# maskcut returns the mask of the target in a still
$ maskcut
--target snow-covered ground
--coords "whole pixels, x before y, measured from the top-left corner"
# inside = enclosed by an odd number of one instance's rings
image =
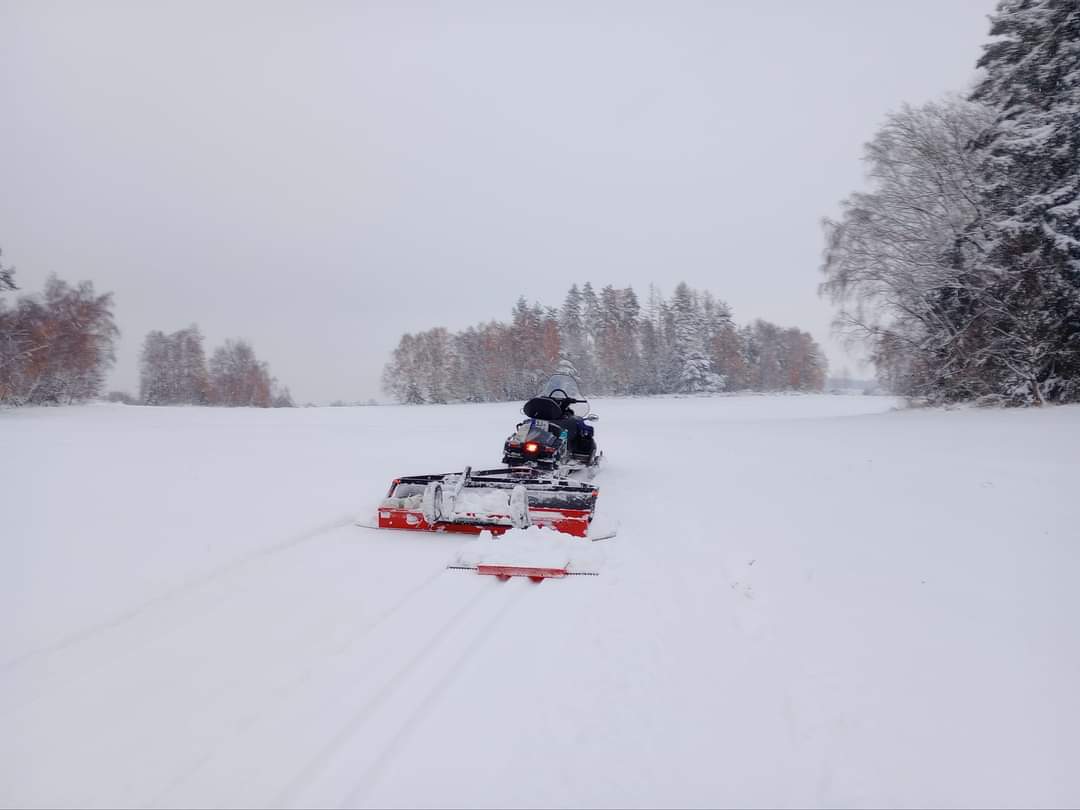
[[[7,806],[846,806],[1076,806],[1080,792],[1080,409],[904,411],[890,399],[858,396],[621,399],[594,403],[605,460],[597,515],[620,524],[617,538],[604,542],[601,575],[535,583],[444,570],[467,538],[358,529],[351,519],[370,514],[393,476],[492,465],[517,415],[515,405],[306,409],[275,411],[94,406],[0,412],[0,804]]]

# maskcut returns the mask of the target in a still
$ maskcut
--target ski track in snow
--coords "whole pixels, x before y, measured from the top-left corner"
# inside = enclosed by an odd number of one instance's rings
[[[308,787],[320,771],[324,770],[334,755],[352,738],[356,736],[373,713],[381,707],[407,677],[430,656],[433,648],[449,631],[480,602],[490,596],[490,590],[478,589],[460,606],[452,612],[446,621],[438,625],[434,633],[425,637],[420,645],[401,665],[396,667],[391,675],[374,694],[365,695],[359,707],[317,753],[270,803],[275,806],[293,806],[292,798]]]
[[[440,670],[440,676],[402,721],[395,720],[392,725],[393,731],[382,741],[380,752],[364,771],[364,777],[350,789],[342,804],[349,806],[362,798],[381,772],[398,753],[401,744],[415,728],[418,720],[440,700],[462,666],[488,639],[493,630],[533,583],[518,580],[512,583],[489,582],[472,598],[449,618],[417,653],[398,670],[380,693],[369,700],[322,752],[312,764],[274,804],[290,806],[310,803],[290,801],[289,797],[298,792],[297,787],[311,785],[313,774],[318,770],[326,770],[335,754],[345,748],[349,741],[356,738],[368,718],[415,669],[432,655],[450,632],[478,605],[489,600],[493,591],[502,590],[512,594],[499,612],[493,612],[481,625],[479,632],[471,635],[471,640],[463,644],[462,652],[447,666]],[[362,769],[354,758],[341,763],[342,776],[348,781],[351,772]]]
[[[324,524],[243,556],[204,574],[183,582],[171,589],[103,622],[82,628],[48,645],[32,649],[0,663],[0,677],[33,659],[54,654],[82,642],[120,627],[126,623],[139,618],[152,609],[174,600],[195,589],[203,588],[271,555],[280,553],[300,544],[316,539],[337,528],[347,525],[353,521],[353,515],[345,515],[332,522]]]
[[[260,705],[271,706],[271,701],[282,701],[308,681],[326,660],[348,656],[355,645],[428,589],[445,572],[438,570],[430,577],[421,581],[390,608],[384,611],[373,621],[360,626],[329,650],[322,650],[320,656],[312,656],[312,663],[285,683],[275,688]],[[389,678],[379,692],[366,703],[361,713],[299,772],[283,792],[268,803],[277,807],[287,803],[287,797],[309,782],[325,761],[361,722],[362,718],[375,708],[396,685],[396,681],[407,674],[424,656],[429,645],[435,642],[437,637],[431,639]],[[227,746],[223,745],[202,757],[159,797],[149,802],[153,806],[162,806],[173,793]],[[265,710],[249,718],[226,744],[232,743],[244,732],[251,728],[266,714]],[[462,613],[474,604],[483,593],[472,596],[454,615],[455,622]]]
[[[443,573],[437,571],[406,592],[401,599],[371,621],[350,630],[346,638],[328,645],[322,645],[324,649],[305,648],[306,653],[311,657],[311,663],[285,682],[274,687],[261,701],[261,710],[245,718],[232,735],[200,757],[171,783],[162,794],[154,797],[148,804],[155,807],[166,804],[168,798],[193,777],[204,766],[216,757],[222,756],[222,752],[241,735],[249,730],[265,715],[267,706],[271,706],[274,701],[282,701],[310,680],[320,664],[328,658],[338,657],[346,654],[361,640],[376,629],[433,584]]]
[[[468,538],[360,528],[393,476],[489,464],[514,420],[514,405],[256,411],[91,407],[0,413],[0,451],[20,460],[0,473],[0,489],[25,507],[10,514],[7,566],[0,571],[0,609],[13,619],[0,632],[0,806],[238,807],[601,806],[1074,805],[1079,798],[1080,654],[1075,634],[1078,505],[1068,495],[1080,481],[1080,408],[888,412],[892,401],[865,397],[749,397],[625,400],[595,403],[604,462],[597,520],[620,527],[617,538],[604,543],[601,576],[532,583],[445,570]],[[87,442],[113,448],[108,490],[81,487]],[[51,498],[88,519],[77,537]]]
[[[363,780],[353,786],[340,806],[347,807],[365,804],[366,796],[382,773],[400,756],[403,745],[422,723],[424,717],[432,711],[438,701],[445,699],[446,692],[453,683],[452,679],[444,679],[439,682],[416,707],[383,749],[378,758],[368,769]],[[455,660],[450,670],[453,676],[458,676],[466,661],[473,657],[490,638],[497,627],[503,623],[509,611],[494,614],[482,628],[480,632]],[[536,585],[517,580],[518,593],[514,598],[513,605],[524,596],[528,589],[532,589]]]

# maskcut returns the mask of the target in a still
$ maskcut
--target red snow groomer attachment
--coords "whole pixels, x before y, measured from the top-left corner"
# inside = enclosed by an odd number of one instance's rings
[[[479,534],[483,530],[499,536],[511,528],[546,527],[579,537],[585,537],[595,509],[598,491],[594,486],[579,481],[542,475],[530,467],[514,467],[475,471],[467,467],[463,472],[403,477],[394,480],[378,511],[378,527],[382,528]]]

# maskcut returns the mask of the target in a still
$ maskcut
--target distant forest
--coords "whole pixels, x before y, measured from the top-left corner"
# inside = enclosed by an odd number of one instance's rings
[[[289,388],[281,386],[271,374],[267,363],[259,360],[250,344],[242,340],[229,340],[215,350],[207,363],[203,343],[203,338],[197,324],[170,334],[155,330],[146,335],[140,358],[140,403],[148,405],[210,405],[264,407],[294,407]]]
[[[808,333],[758,320],[741,328],[734,323],[729,305],[711,295],[680,283],[667,300],[652,286],[643,307],[632,287],[605,286],[597,293],[588,281],[581,288],[572,284],[560,308],[530,305],[522,297],[513,308],[510,322],[491,321],[453,334],[441,327],[403,336],[383,372],[383,389],[402,402],[501,401],[531,397],[543,379],[561,363],[569,362],[575,368],[587,395],[636,395],[730,391],[821,391],[825,384],[826,362],[821,350]]]
[[[74,404],[103,396],[106,376],[115,361],[115,343],[120,333],[114,319],[112,294],[97,294],[92,283],[84,280],[73,286],[51,275],[41,294],[19,295],[11,306],[1,294],[17,290],[14,269],[0,264],[0,406]],[[156,330],[146,336],[140,360],[140,397],[117,391],[105,395],[108,400],[130,404],[162,405],[177,404],[270,407],[289,407],[294,404],[288,388],[278,384],[265,362],[259,360],[250,344],[242,340],[228,340],[214,351],[207,363],[200,331],[195,325],[168,335]]]

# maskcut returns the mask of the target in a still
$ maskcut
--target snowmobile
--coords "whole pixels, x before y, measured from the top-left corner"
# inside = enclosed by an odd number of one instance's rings
[[[591,414],[587,400],[582,397],[577,382],[573,376],[563,373],[557,373],[552,375],[542,387],[539,395],[528,400],[522,409],[527,419],[517,424],[515,432],[504,442],[502,463],[512,466],[527,466],[559,476],[597,467],[602,456],[596,445],[593,426],[587,423],[599,419],[595,414]]]
[[[589,532],[600,490],[591,484],[570,476],[579,469],[594,469],[602,456],[597,450],[587,403],[572,375],[555,373],[542,388],[540,396],[530,399],[523,408],[527,418],[505,442],[502,468],[474,471],[468,466],[462,472],[407,476],[394,479],[378,507],[376,524],[358,521],[359,525],[377,528],[479,535],[488,531],[493,538],[517,528],[518,540],[533,541],[532,527],[551,529],[574,537],[600,541],[614,536],[614,531]],[[498,544],[496,559],[453,564],[449,567],[462,568],[500,577],[526,576],[535,581],[545,578],[595,573],[581,569],[570,554],[556,564],[539,564],[535,557],[502,559],[502,543]],[[567,552],[555,543],[551,553],[557,556]]]

